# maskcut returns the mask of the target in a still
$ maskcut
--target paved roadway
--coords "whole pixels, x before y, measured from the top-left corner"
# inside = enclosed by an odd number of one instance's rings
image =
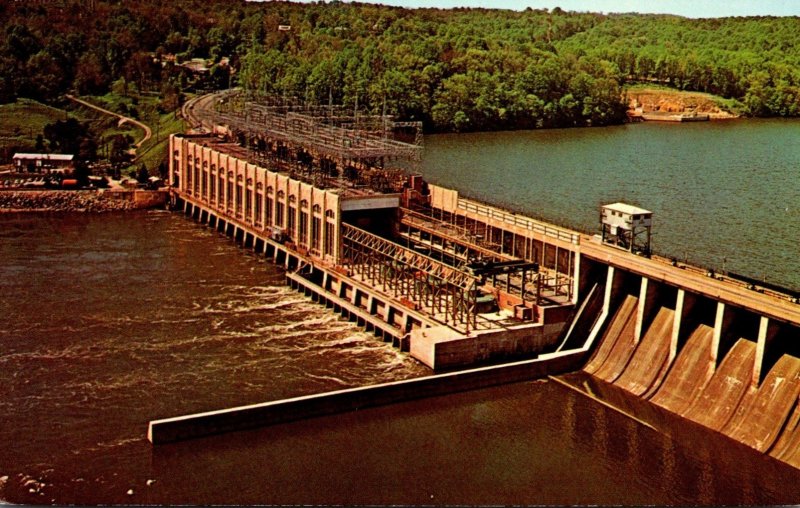
[[[218,100],[218,94],[207,94],[201,96],[195,97],[186,102],[182,107],[182,115],[191,127],[197,129],[201,129],[209,132],[213,129],[213,125],[202,117],[202,113],[211,109],[214,100]]]
[[[593,259],[645,276],[651,280],[660,281],[742,308],[751,310],[758,314],[786,322],[800,324],[800,304],[792,302],[790,298],[761,292],[747,288],[746,284],[728,279],[721,280],[707,275],[694,267],[672,266],[666,262],[635,255],[615,248],[594,242],[590,236],[582,235],[580,249],[581,253]]]

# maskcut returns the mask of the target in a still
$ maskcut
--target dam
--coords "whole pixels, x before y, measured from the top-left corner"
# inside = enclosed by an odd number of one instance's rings
[[[590,379],[592,395],[624,407],[621,391],[644,400],[655,416],[665,411],[712,429],[798,468],[796,440],[800,439],[800,349],[796,346],[800,313],[796,295],[650,255],[647,242],[607,217],[597,238],[462,197],[455,191],[427,183],[412,168],[422,144],[415,141],[417,126],[381,118],[371,126],[368,118],[346,118],[341,111],[303,111],[283,105],[260,105],[229,95],[203,97],[188,106],[200,131],[170,138],[171,206],[285,267],[288,284],[398,346],[454,383],[448,373],[469,369],[476,378],[499,363],[516,362],[559,367],[526,370],[532,376],[577,371],[564,377],[565,382]],[[637,222],[650,212],[614,203],[602,211]],[[157,436],[162,423],[151,422],[151,441]],[[576,390],[589,386],[575,381]]]

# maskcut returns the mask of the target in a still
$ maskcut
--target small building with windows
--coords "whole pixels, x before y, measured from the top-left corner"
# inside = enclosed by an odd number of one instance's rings
[[[18,172],[41,173],[72,173],[74,169],[74,154],[51,154],[29,153],[15,153],[12,159],[15,168]]]
[[[651,252],[652,218],[652,212],[626,203],[619,202],[601,206],[601,233],[602,243],[610,245],[635,253],[649,256]]]

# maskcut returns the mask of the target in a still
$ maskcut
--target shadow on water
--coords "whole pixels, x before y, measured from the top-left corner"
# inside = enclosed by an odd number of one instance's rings
[[[524,383],[326,417],[154,448],[151,473],[169,486],[169,493],[154,487],[148,502],[158,503],[191,497],[200,491],[209,503],[232,502],[379,504],[755,504],[793,503],[800,499],[800,472],[716,433],[679,418],[607,384],[581,374],[566,375],[565,381],[623,407],[626,414],[599,404],[587,396],[552,380]]]

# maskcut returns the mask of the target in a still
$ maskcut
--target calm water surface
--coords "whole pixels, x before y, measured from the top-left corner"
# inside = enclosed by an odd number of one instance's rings
[[[431,181],[510,208],[591,233],[598,233],[599,205],[621,200],[654,211],[654,250],[699,264],[755,277],[800,290],[800,248],[797,241],[800,230],[800,122],[791,120],[749,120],[743,121],[689,123],[645,123],[606,128],[553,130],[427,136],[423,172]]]
[[[65,214],[0,216],[0,472],[0,500],[32,504],[263,504],[268,503],[415,504],[767,504],[800,502],[800,472],[707,430],[661,413],[656,431],[552,381],[523,383],[153,448],[144,439],[148,420],[309,393],[430,374],[426,368],[287,288],[279,270],[214,233],[176,214],[150,212],[96,216]],[[645,125],[614,129],[434,137],[429,140],[427,164],[439,156],[447,160],[433,177],[443,184],[481,190],[485,196],[564,223],[592,228],[598,203],[606,198],[631,200],[658,212],[658,248],[666,251],[667,228],[685,227],[664,217],[685,212],[693,198],[682,196],[687,206],[675,207],[666,195],[693,188],[710,203],[694,209],[696,224],[709,224],[708,211],[721,209],[715,188],[735,193],[723,170],[678,170],[679,162],[658,167],[637,165],[657,152],[663,160],[676,152],[663,136],[685,139],[687,131]],[[782,183],[764,203],[787,223],[798,220],[793,208],[782,206],[796,190],[794,180],[766,158],[758,166],[761,173]],[[717,150],[726,133],[749,128],[735,123],[706,125],[717,139],[703,145]],[[797,126],[789,122],[763,122],[769,138]],[[741,247],[763,241],[741,232],[759,228],[742,227],[739,235],[729,232]],[[741,144],[731,143],[740,156],[721,151],[730,164],[744,165]],[[693,245],[715,229],[707,227],[686,235]],[[653,407],[630,401],[629,413],[653,413]],[[786,255],[781,273],[796,271],[794,255]],[[772,236],[796,249],[783,228]],[[663,191],[640,193],[655,178]],[[780,257],[767,251],[762,258],[777,266]],[[603,191],[597,182],[609,179],[618,182]],[[487,152],[495,154],[495,163],[479,163]],[[523,186],[509,175],[527,175]],[[641,149],[625,151],[637,138]],[[616,148],[598,152],[617,138]],[[795,159],[781,161],[786,172]],[[703,159],[697,153],[680,161]],[[589,145],[599,151],[576,150]]]

